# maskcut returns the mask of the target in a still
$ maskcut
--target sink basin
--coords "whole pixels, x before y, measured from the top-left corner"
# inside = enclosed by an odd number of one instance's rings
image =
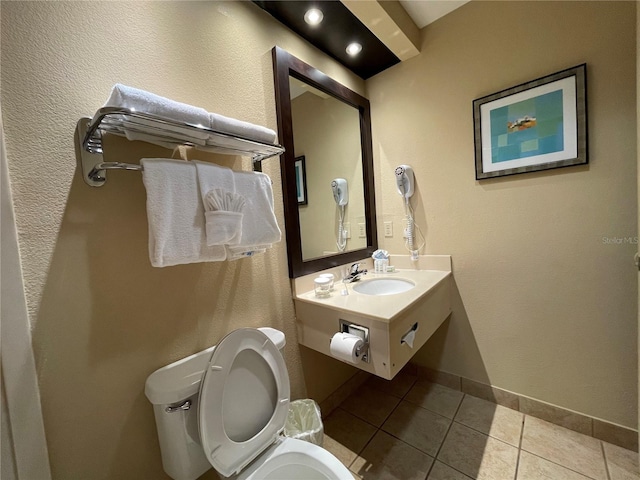
[[[353,287],[354,291],[362,294],[379,296],[396,294],[405,292],[415,287],[414,283],[408,280],[393,278],[379,278],[356,283]]]

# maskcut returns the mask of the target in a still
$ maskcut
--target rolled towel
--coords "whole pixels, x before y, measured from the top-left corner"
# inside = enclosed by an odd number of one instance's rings
[[[163,97],[144,90],[120,84],[115,84],[107,101],[104,106],[123,107],[177,121],[208,128],[210,124],[209,113],[204,109]],[[140,133],[158,134],[157,124],[144,119],[124,116],[127,121],[135,124]],[[191,129],[168,125],[163,125],[162,128],[177,133],[176,138],[180,139],[180,135],[190,135],[202,140],[209,138],[209,133]],[[173,136],[170,132],[169,136]]]
[[[240,243],[242,231],[242,221],[243,215],[242,211],[245,205],[245,200],[243,196],[237,194],[223,189],[217,188],[209,191],[204,197],[206,225],[206,242],[208,246],[215,245],[235,245]]]
[[[276,132],[268,128],[221,115],[214,113],[210,113],[210,128],[217,131],[259,141],[264,143],[275,144],[277,137]]]
[[[163,267],[175,265],[202,262],[222,261],[226,259],[226,251],[224,246],[206,246],[205,210],[198,186],[196,166],[190,162],[167,159],[142,159],[143,171],[143,181],[147,194],[147,212],[149,227],[149,255],[153,267]]]

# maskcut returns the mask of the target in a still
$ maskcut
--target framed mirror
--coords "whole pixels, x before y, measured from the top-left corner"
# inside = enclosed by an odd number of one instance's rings
[[[357,261],[371,255],[377,248],[377,239],[370,112],[368,100],[280,48],[275,46],[273,53],[276,102],[280,141],[286,150],[281,159],[286,236],[290,278],[294,278],[338,265]]]

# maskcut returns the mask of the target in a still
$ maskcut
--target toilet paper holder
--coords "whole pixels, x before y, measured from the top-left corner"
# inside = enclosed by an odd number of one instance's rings
[[[358,336],[363,339],[364,345],[358,349],[357,353],[361,360],[366,363],[370,363],[369,352],[370,339],[369,336],[369,329],[360,325],[355,324],[346,320],[339,319],[339,332],[347,333]]]

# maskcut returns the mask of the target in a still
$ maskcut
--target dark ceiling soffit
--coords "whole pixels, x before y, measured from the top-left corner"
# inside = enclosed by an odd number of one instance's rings
[[[339,1],[308,1],[304,0],[284,1],[274,1],[254,0],[255,4],[266,11],[283,24],[365,80],[400,62],[398,58],[361,22]],[[304,21],[304,15],[307,10],[314,7],[320,8],[324,15],[323,23],[313,28]],[[347,45],[355,41],[363,45],[363,50],[357,57],[350,57],[345,50]]]

